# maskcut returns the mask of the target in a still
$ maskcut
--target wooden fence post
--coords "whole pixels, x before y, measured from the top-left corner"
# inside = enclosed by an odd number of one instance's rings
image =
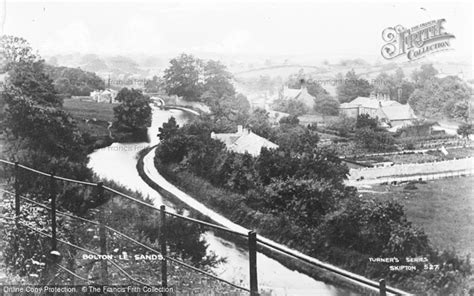
[[[17,162],[15,162],[14,173],[15,177],[15,181],[14,185],[15,189],[15,215],[18,220],[20,213],[20,190],[19,171],[19,163]]]
[[[253,296],[258,296],[258,291],[257,268],[257,247],[256,232],[254,231],[249,231],[248,236],[249,261],[249,265],[250,285],[250,295]]]
[[[103,207],[101,207],[99,213],[99,235],[100,255],[107,255],[107,237],[105,223],[105,213]],[[108,285],[108,264],[107,260],[101,260],[101,280],[103,285]],[[103,200],[104,190],[103,186],[103,182],[99,182],[97,185],[97,196],[99,200]]]
[[[161,253],[163,257],[161,268],[161,280],[162,280],[161,284],[163,288],[167,288],[167,262],[166,255],[167,257],[166,230],[166,209],[165,205],[161,205],[160,207],[161,225],[161,233],[160,241],[161,249]],[[167,292],[162,292],[162,296],[167,296]]]
[[[56,190],[55,185],[54,174],[53,172],[50,176],[50,189],[51,209],[51,224],[52,242],[51,240],[52,246],[52,251],[56,251],[57,249],[57,236],[56,229],[57,231],[56,216]]]
[[[379,282],[379,294],[380,296],[384,296],[388,295],[386,293],[386,284],[384,279],[381,279]]]

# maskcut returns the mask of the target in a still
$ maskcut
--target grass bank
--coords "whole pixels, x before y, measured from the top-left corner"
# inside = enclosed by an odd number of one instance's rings
[[[71,115],[76,121],[77,126],[84,138],[90,151],[108,146],[114,142],[119,142],[123,143],[130,142],[142,142],[147,140],[146,131],[134,132],[121,132],[114,128],[111,124],[114,120],[114,113],[113,108],[119,104],[100,103],[82,100],[75,98],[77,99],[65,99],[63,103],[63,109],[71,114]]]
[[[434,246],[440,249],[449,249],[453,248],[461,255],[474,254],[474,176],[460,177],[442,179],[418,183],[408,186],[405,184],[397,186],[385,185],[380,185],[374,186],[368,190],[363,190],[359,191],[364,197],[382,200],[394,200],[404,205],[408,219],[425,230]]]

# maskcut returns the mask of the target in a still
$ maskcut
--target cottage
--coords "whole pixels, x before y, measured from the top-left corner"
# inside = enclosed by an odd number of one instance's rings
[[[379,96],[363,97],[358,97],[350,102],[341,104],[339,108],[341,113],[349,117],[356,117],[363,114],[367,114],[370,116],[375,118],[379,114],[378,110],[382,107],[393,106],[400,106],[401,104],[395,101],[391,100],[386,96],[378,95]]]
[[[248,153],[254,156],[259,156],[262,147],[270,149],[275,149],[279,146],[264,138],[259,136],[248,129],[243,128],[240,124],[236,133],[221,133],[217,134],[213,132],[211,134],[211,138],[219,140],[223,142],[226,146],[228,150],[238,153]]]
[[[383,121],[390,124],[391,127],[397,127],[397,128],[410,125],[414,122],[417,118],[412,109],[408,104],[403,105],[398,105],[386,106],[379,108],[378,112],[377,117]]]
[[[360,115],[367,114],[371,117],[379,119],[382,123],[385,123],[393,127],[400,127],[412,124],[417,118],[412,109],[408,104],[403,105],[398,102],[389,99],[389,97],[385,95],[376,95],[378,96],[371,95],[371,97],[359,97],[350,102],[341,104],[339,109],[341,114],[354,118]]]
[[[306,86],[305,82],[303,79],[299,82],[301,83],[300,89],[295,89],[289,88],[285,86],[280,90],[279,95],[279,99],[282,100],[291,100],[293,99],[301,102],[305,104],[308,108],[313,109],[315,105],[315,100],[316,98],[310,94],[309,93]]]
[[[93,101],[100,103],[116,103],[115,99],[118,93],[118,92],[112,89],[106,89],[104,90],[99,90],[91,92],[90,95]]]

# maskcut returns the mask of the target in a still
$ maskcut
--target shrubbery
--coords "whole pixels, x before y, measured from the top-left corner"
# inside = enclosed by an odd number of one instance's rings
[[[408,222],[402,206],[394,202],[382,202],[358,198],[355,188],[343,186],[348,170],[334,152],[317,146],[318,138],[315,131],[285,121],[271,132],[281,147],[275,150],[263,149],[258,157],[230,152],[219,142],[210,138],[213,123],[202,119],[178,128],[172,119],[160,129],[161,143],[156,150],[155,165],[166,177],[170,177],[179,186],[238,223],[250,228],[257,228],[260,233],[300,250],[310,255],[367,276],[377,278],[386,277],[389,283],[415,292],[442,295],[460,292],[465,286],[465,280],[471,273],[470,264],[453,254],[439,254],[431,245],[425,233]],[[416,257],[427,257],[430,264],[439,264],[441,271],[423,270],[424,265],[417,265],[418,271],[403,273],[388,270],[387,265],[371,264],[368,257]],[[360,130],[377,133],[379,127],[369,118],[363,118],[359,123]],[[375,137],[383,145],[394,143]],[[285,141],[291,133],[297,135],[290,141]]]

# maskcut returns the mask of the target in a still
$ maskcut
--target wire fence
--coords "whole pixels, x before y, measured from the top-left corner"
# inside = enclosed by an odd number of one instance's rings
[[[177,243],[172,240],[181,234],[172,233],[177,229],[187,229],[187,227],[175,227],[188,223],[229,233],[245,238],[248,234],[237,232],[218,225],[195,219],[176,213],[167,211],[164,205],[160,209],[147,202],[123,193],[102,183],[94,183],[66,178],[47,173],[16,163],[0,160],[0,162],[13,167],[13,191],[1,189],[4,193],[12,198],[11,202],[17,227],[25,229],[50,241],[50,255],[61,257],[51,264],[74,279],[87,283],[124,283],[129,282],[144,286],[157,285],[179,289],[187,289],[188,293],[194,293],[198,290],[208,289],[217,295],[224,294],[240,295],[245,294],[257,295],[257,286],[250,283],[250,288],[233,283],[217,276],[208,268],[204,268],[176,249]],[[82,215],[58,209],[72,207],[79,194],[87,196],[89,211],[82,211],[81,204],[76,207]],[[48,217],[39,224],[27,217],[37,217],[38,211]],[[158,233],[141,234],[137,229],[143,226],[144,232],[158,229]],[[68,262],[72,259],[76,262],[66,267],[56,262],[58,260]],[[255,246],[252,250],[256,253],[256,240],[253,240]],[[136,228],[125,226],[139,224]],[[67,258],[69,253],[75,258]],[[139,264],[145,260],[147,264]]]

